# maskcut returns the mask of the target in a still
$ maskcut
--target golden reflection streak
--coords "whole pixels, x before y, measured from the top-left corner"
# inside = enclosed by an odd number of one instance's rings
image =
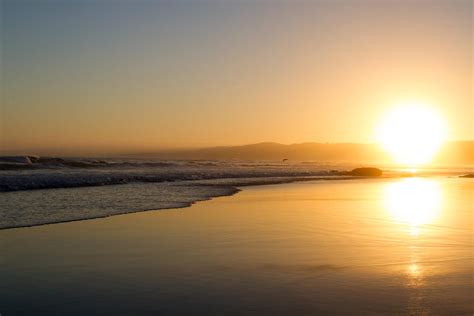
[[[384,198],[385,206],[388,211],[397,221],[405,223],[410,226],[410,234],[413,236],[418,236],[420,232],[420,226],[428,224],[434,221],[439,214],[442,202],[442,198],[441,189],[438,182],[429,179],[415,178],[407,178],[388,185],[385,190],[385,194]]]
[[[416,178],[407,178],[390,184],[386,186],[384,198],[385,207],[389,213],[396,221],[409,227],[411,237],[409,242],[410,254],[409,252],[410,261],[406,268],[407,282],[406,286],[412,290],[408,304],[408,309],[409,313],[418,314],[428,314],[429,310],[420,310],[426,297],[424,290],[425,285],[425,281],[423,265],[419,261],[421,249],[418,247],[420,230],[422,226],[432,223],[440,214],[442,203],[442,191],[439,182],[430,179]]]

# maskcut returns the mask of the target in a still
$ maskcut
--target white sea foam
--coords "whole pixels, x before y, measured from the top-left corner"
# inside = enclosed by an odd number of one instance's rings
[[[322,180],[347,178],[341,170],[348,170],[355,166],[328,165],[303,163],[255,162],[215,161],[168,161],[125,159],[102,160],[94,159],[70,159],[33,157],[30,162],[18,163],[18,159],[5,159],[2,164],[10,166],[0,171],[0,201],[0,229],[29,226],[95,218],[140,211],[186,207],[197,201],[235,193],[240,186],[269,184],[318,179]]]
[[[332,174],[327,166],[296,164],[292,165],[279,163],[255,162],[246,162],[242,163],[213,161],[163,161],[123,159],[119,160],[75,159],[47,158],[38,158],[31,163],[18,163],[18,158],[13,161],[0,163],[0,191],[11,191],[56,188],[68,188],[90,186],[97,186],[143,182],[154,182],[232,178],[275,177],[284,176],[288,177],[303,176],[328,175]]]
[[[3,159],[3,166],[9,165],[0,171],[0,209],[0,229],[46,224],[102,217],[139,211],[186,207],[195,202],[218,196],[233,194],[238,191],[237,186],[288,182],[334,175],[327,166],[257,162],[184,161],[168,161],[125,159],[102,160],[89,159],[38,158],[20,163],[21,159]]]

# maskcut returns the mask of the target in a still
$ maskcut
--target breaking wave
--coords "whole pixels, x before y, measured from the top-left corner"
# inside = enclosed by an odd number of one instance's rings
[[[15,228],[97,218],[142,211],[187,207],[193,203],[215,197],[233,194],[239,191],[238,186],[272,184],[309,180],[342,179],[344,174],[328,166],[313,164],[287,164],[267,162],[203,161],[168,161],[129,159],[111,159],[105,160],[80,158],[76,159],[66,158],[26,156],[22,157],[0,157],[0,229]]]

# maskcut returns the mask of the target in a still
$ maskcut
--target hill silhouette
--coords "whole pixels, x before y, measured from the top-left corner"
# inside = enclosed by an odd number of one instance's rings
[[[261,143],[237,146],[224,146],[195,149],[166,150],[144,153],[137,153],[133,155],[137,157],[169,159],[195,159],[218,160],[279,160],[288,159],[292,161],[346,162],[382,163],[391,161],[390,157],[376,144],[346,143],[312,143],[312,142],[288,145],[272,142]],[[444,164],[469,165],[474,165],[474,141],[457,141],[446,143],[434,159],[433,163]]]

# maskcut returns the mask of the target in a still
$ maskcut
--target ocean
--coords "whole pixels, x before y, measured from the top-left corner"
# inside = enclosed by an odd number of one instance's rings
[[[353,166],[346,164],[293,163],[246,161],[169,161],[134,159],[51,158],[23,157],[0,158],[0,229],[29,226],[95,218],[140,211],[187,207],[195,202],[238,192],[237,187],[261,184],[281,183],[317,179],[345,178],[339,171],[350,170]]]

